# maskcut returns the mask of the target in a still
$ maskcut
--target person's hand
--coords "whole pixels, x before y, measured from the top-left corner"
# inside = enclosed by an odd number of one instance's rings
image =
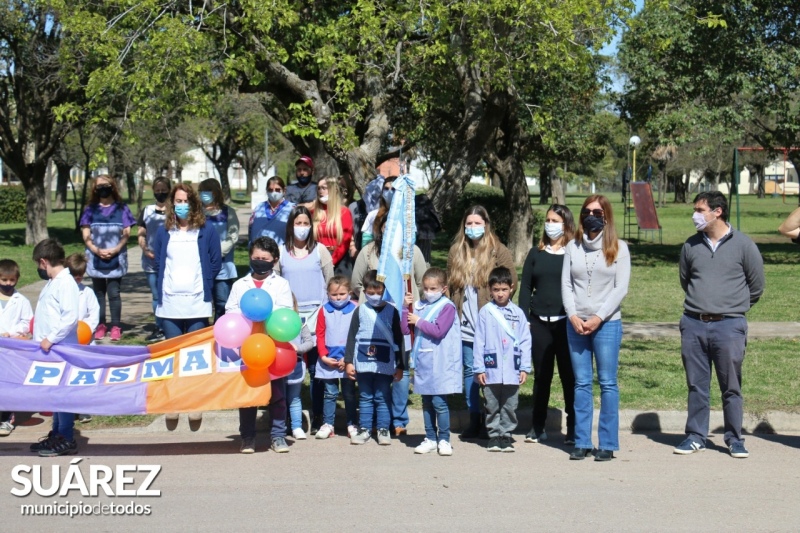
[[[345,372],[348,378],[355,381],[356,379],[356,371],[354,366],[352,363],[348,363],[345,367]]]
[[[411,312],[407,316],[407,320],[409,325],[414,326],[420,319],[421,318]]]
[[[481,386],[485,386],[486,382],[486,377],[485,373],[474,374],[474,381]]]
[[[349,249],[349,253],[351,258],[355,258],[358,254],[358,250],[355,244],[351,241],[351,243]]]
[[[334,368],[338,367],[338,361],[335,359],[331,357],[327,356],[320,356],[320,360],[329,367]]]
[[[404,306],[407,307],[413,304],[413,297],[410,293],[406,293],[404,297]]]
[[[340,371],[344,371],[346,366],[345,363],[344,358],[342,358],[338,360],[338,368]]]
[[[51,342],[46,338],[41,341],[40,345],[40,349],[46,353],[48,353],[52,347],[53,343]]]
[[[576,332],[580,335],[584,335],[584,321],[577,316],[578,315],[574,315],[569,318],[570,322]]]
[[[403,377],[403,370],[399,368],[395,370],[393,378],[395,382],[399,382]]]
[[[144,251],[144,254],[147,258],[155,260],[155,256],[154,252],[148,249]]]
[[[602,323],[602,319],[596,315],[594,315],[585,321],[583,323],[584,334],[588,335],[592,333],[598,329]]]
[[[528,372],[520,371],[519,376],[519,384],[522,385],[526,383],[528,374],[526,373]]]

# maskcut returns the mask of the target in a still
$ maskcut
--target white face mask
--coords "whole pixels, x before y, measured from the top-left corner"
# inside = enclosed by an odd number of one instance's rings
[[[301,241],[305,241],[308,237],[310,232],[310,226],[293,226],[294,237]]]
[[[564,233],[563,227],[563,223],[545,223],[545,232],[550,239],[557,239],[561,237]]]
[[[272,191],[267,193],[269,201],[273,203],[277,203],[281,201],[284,197],[284,193],[281,191]]]
[[[426,299],[429,303],[433,303],[439,300],[443,295],[442,291],[438,291],[430,292],[426,291],[425,290],[424,295]]]
[[[328,198],[327,194],[326,196],[319,197],[320,202],[323,204],[327,205],[329,196]]]
[[[695,212],[692,217],[692,220],[695,226],[697,231],[703,231],[707,226],[709,222],[705,218],[703,214],[698,212]]]

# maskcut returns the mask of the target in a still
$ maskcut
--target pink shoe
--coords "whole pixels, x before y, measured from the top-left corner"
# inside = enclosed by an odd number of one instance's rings
[[[105,324],[99,324],[95,332],[94,337],[97,340],[102,340],[105,338],[107,331]]]
[[[121,328],[118,326],[113,326],[111,329],[110,337],[111,341],[118,341],[121,339],[122,331],[121,333]]]

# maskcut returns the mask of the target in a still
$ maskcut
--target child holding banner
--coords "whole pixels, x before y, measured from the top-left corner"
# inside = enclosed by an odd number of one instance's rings
[[[280,253],[276,241],[268,237],[259,237],[251,243],[249,252],[251,273],[238,280],[234,283],[226,305],[226,312],[240,312],[240,301],[247,291],[254,288],[265,290],[271,297],[273,304],[273,311],[282,308],[293,309],[293,296],[288,282],[274,272],[273,268],[280,258]],[[271,449],[278,453],[286,453],[290,451],[285,439],[286,433],[286,378],[271,380],[271,390],[272,394],[269,406],[271,422]],[[241,444],[240,452],[248,454],[255,452],[256,417],[257,407],[239,408]]]
[[[93,290],[89,288],[82,283],[86,270],[87,262],[84,254],[78,253],[74,253],[67,257],[65,264],[73,278],[78,286],[79,292],[79,309],[78,320],[87,323],[93,334],[99,323],[99,314],[100,312],[99,303]],[[92,419],[91,415],[85,414],[79,414],[78,417],[79,422],[84,423],[91,421]],[[95,344],[94,339],[90,344]]]
[[[78,287],[65,265],[65,252],[59,241],[51,238],[42,241],[36,245],[33,251],[33,260],[37,265],[38,275],[48,282],[40,293],[34,317],[33,340],[40,344],[40,349],[47,354],[55,343],[78,344],[77,329],[79,306],[79,294]],[[77,445],[74,439],[74,423],[75,415],[71,413],[54,413],[52,431],[44,438],[30,446],[30,450],[44,457],[77,454]]]
[[[15,261],[8,259],[0,260],[0,337],[28,338],[30,323],[33,313],[29,300],[15,289],[20,277],[19,265]],[[0,412],[0,436],[8,436],[14,429],[11,412]]]

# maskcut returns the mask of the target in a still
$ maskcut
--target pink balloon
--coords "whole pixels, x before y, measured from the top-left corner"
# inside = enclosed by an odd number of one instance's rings
[[[214,337],[217,343],[222,347],[232,349],[241,347],[244,342],[250,335],[252,331],[252,322],[239,313],[228,313],[220,317],[214,326]]]

